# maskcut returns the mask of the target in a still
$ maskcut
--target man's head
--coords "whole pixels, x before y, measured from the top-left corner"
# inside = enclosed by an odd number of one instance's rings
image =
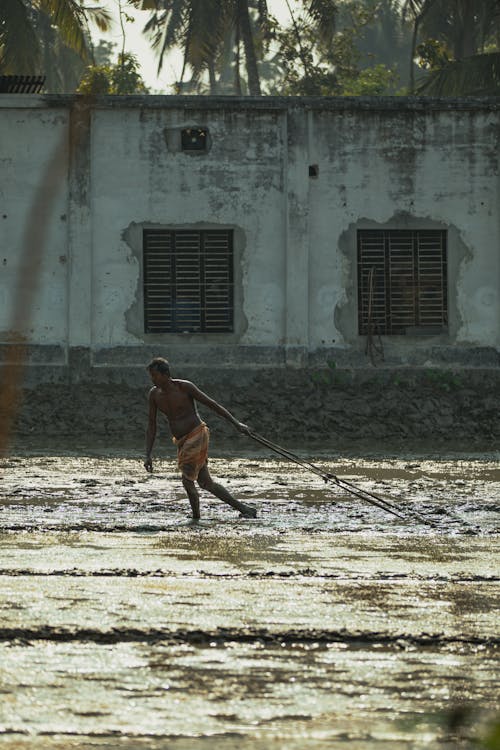
[[[156,357],[147,365],[147,369],[151,376],[153,381],[156,385],[156,379],[159,375],[161,379],[170,377],[170,369],[169,362],[165,359],[161,357]]]

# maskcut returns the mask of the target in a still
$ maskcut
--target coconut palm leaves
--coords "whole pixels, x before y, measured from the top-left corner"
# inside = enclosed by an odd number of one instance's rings
[[[56,27],[62,40],[67,47],[73,50],[84,60],[89,56],[87,41],[87,25],[89,20],[94,21],[103,31],[108,28],[110,18],[108,13],[101,8],[85,7],[75,0],[3,0],[0,4],[0,71],[5,74],[34,74],[41,64],[42,49],[38,27],[40,20],[45,17],[49,19],[52,26]]]
[[[35,29],[33,22],[34,16],[33,10],[27,6],[20,0],[5,0],[0,6],[0,71],[5,73],[34,74],[38,59],[34,52],[38,45]]]
[[[433,96],[498,96],[500,92],[500,52],[475,55],[463,60],[450,61],[440,69],[431,71],[429,75],[421,84],[417,85],[417,93]]]
[[[228,52],[228,43],[233,52],[233,59],[236,81],[239,77],[240,45],[244,50],[249,90],[251,94],[260,94],[260,83],[257,65],[257,53],[259,42],[255,35],[250,14],[249,0],[158,0],[159,8],[152,14],[144,30],[151,35],[153,47],[158,52],[158,71],[162,68],[166,52],[177,45],[184,51],[184,64],[181,78],[182,82],[187,67],[191,68],[192,82],[197,82],[204,71],[208,71],[213,86],[215,82],[215,66]],[[267,14],[267,3],[263,0],[258,0],[252,3],[252,9],[256,11],[256,28],[260,31],[264,31]]]
[[[430,95],[448,96],[500,94],[498,39],[500,32],[500,0],[411,0],[405,0],[403,13],[412,16],[414,27],[411,67],[412,71],[411,90]],[[429,71],[428,75],[415,86],[413,75],[413,60],[420,55]],[[488,53],[488,47],[495,51]]]
[[[331,44],[335,30],[339,11],[338,3],[334,0],[305,0],[303,3],[312,22],[314,28],[318,35],[320,42],[326,45]]]

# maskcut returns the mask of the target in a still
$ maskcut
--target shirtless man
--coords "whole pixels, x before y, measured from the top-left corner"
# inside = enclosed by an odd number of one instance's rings
[[[213,481],[208,469],[207,463],[209,431],[205,423],[201,420],[196,408],[195,400],[207,406],[215,412],[229,421],[242,433],[248,434],[248,427],[235,419],[231,413],[188,381],[171,378],[168,360],[158,357],[153,359],[147,367],[153,384],[149,394],[149,415],[146,436],[146,458],[143,464],[148,472],[152,472],[152,451],[156,435],[157,413],[159,409],[166,417],[178,451],[178,462],[182,475],[182,482],[189,499],[194,520],[200,518],[199,496],[195,483],[231,506],[247,517],[256,517],[256,509],[236,500],[224,487]]]

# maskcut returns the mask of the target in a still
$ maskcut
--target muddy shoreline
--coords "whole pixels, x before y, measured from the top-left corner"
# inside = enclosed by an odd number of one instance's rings
[[[497,718],[500,654],[496,610],[500,588],[500,470],[497,452],[435,456],[386,456],[336,452],[334,468],[324,450],[306,456],[357,485],[391,499],[403,512],[396,518],[324,482],[300,467],[233,444],[210,458],[211,473],[237,497],[258,508],[258,519],[245,519],[223,504],[202,492],[200,523],[192,524],[171,445],[159,444],[152,475],[146,473],[136,451],[106,438],[84,451],[56,437],[60,448],[51,452],[47,441],[35,452],[27,446],[0,461],[0,600],[3,604],[0,631],[0,743],[1,750],[165,750],[305,750],[471,750],[491,731]]]

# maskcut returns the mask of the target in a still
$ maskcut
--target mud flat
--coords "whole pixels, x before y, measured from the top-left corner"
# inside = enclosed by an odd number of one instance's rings
[[[260,453],[211,460],[212,473],[242,499],[258,508],[258,519],[246,520],[224,505],[202,494],[202,522],[191,526],[174,461],[158,461],[154,475],[146,475],[138,458],[118,453],[56,454],[48,450],[3,459],[0,512],[0,748],[41,750],[59,748],[149,748],[245,750],[323,748],[411,750],[422,748],[470,748],[489,732],[498,717],[499,634],[498,630],[500,473],[497,455],[399,458],[339,456],[333,465],[322,454],[312,458],[327,469],[398,504],[406,518],[398,519],[343,492],[295,466],[275,461]],[[432,526],[411,515],[415,510],[430,521]]]

